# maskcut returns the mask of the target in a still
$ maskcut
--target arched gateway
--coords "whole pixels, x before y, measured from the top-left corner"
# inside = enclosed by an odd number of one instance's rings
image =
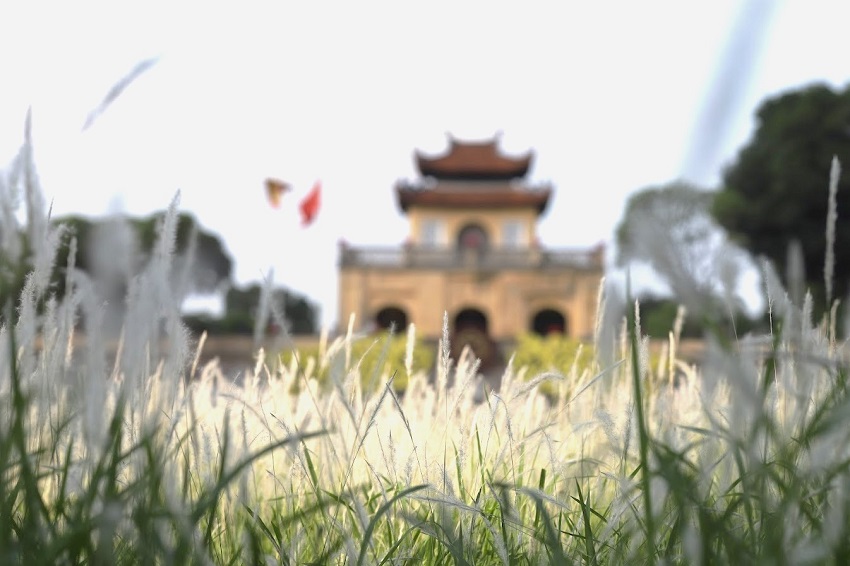
[[[473,308],[464,308],[457,313],[454,318],[451,336],[451,350],[453,359],[457,360],[467,346],[471,349],[475,357],[481,360],[481,369],[485,371],[496,367],[499,363],[501,358],[498,346],[489,333],[487,316],[480,310]]]
[[[566,318],[562,313],[554,309],[544,309],[537,312],[532,318],[531,327],[532,332],[540,336],[546,336],[555,334],[560,335],[568,335],[568,328]]]
[[[378,329],[386,331],[392,329],[397,333],[405,331],[408,325],[408,317],[406,312],[401,308],[394,306],[389,306],[381,309],[375,314],[375,322]]]
[[[488,357],[492,344],[510,341],[530,329],[541,334],[561,332],[570,337],[583,338],[593,336],[598,292],[604,265],[604,249],[554,249],[544,246],[537,236],[537,226],[549,203],[554,189],[547,183],[534,183],[526,179],[534,157],[532,151],[508,156],[499,149],[498,138],[484,141],[460,141],[451,137],[446,151],[435,156],[416,151],[413,159],[421,178],[397,183],[393,192],[399,208],[409,221],[409,231],[402,246],[360,247],[347,244],[340,246],[340,331],[354,312],[356,321],[386,327],[393,321],[400,327],[413,321],[418,338],[437,341],[442,335],[443,315],[448,311],[450,332],[461,340],[467,340],[479,356]],[[570,305],[569,317],[552,305]],[[369,305],[380,305],[381,311],[363,312]],[[551,305],[540,311],[539,305]]]

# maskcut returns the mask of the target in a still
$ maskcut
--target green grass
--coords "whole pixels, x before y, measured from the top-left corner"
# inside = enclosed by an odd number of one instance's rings
[[[552,397],[515,375],[507,375],[503,388],[475,404],[471,359],[451,366],[457,378],[437,389],[422,372],[412,375],[404,397],[396,397],[387,375],[377,391],[364,390],[356,363],[342,368],[330,390],[285,366],[236,386],[210,370],[191,383],[155,370],[136,395],[118,375],[106,379],[101,434],[86,430],[86,411],[94,410],[86,396],[58,383],[44,387],[55,376],[22,374],[16,356],[6,356],[3,427],[0,431],[0,554],[6,563],[284,563],[570,564],[651,563],[843,563],[850,550],[846,517],[850,507],[846,377],[836,346],[814,329],[807,329],[808,345],[784,341],[780,332],[762,356],[718,348],[700,372],[694,368],[675,389],[648,378],[647,348],[632,316],[625,358],[614,369],[590,365],[597,374],[569,387],[570,394]],[[36,368],[48,366],[49,348],[37,354]],[[7,328],[8,351],[22,351]]]
[[[850,412],[845,345],[836,340],[833,321],[812,324],[810,302],[796,306],[783,293],[770,297],[773,325],[769,335],[726,340],[708,330],[705,360],[698,369],[677,360],[674,330],[664,371],[677,368],[677,380],[660,379],[634,310],[600,321],[600,327],[626,329],[609,333],[560,374],[535,376],[513,364],[496,392],[482,387],[472,358],[447,360],[448,344],[438,348],[434,383],[408,356],[411,332],[403,348],[378,340],[374,365],[360,364],[353,335],[344,336],[310,361],[295,356],[285,365],[262,367],[236,384],[212,365],[194,371],[195,347],[179,321],[180,278],[172,263],[176,202],[158,229],[157,253],[129,281],[118,359],[107,363],[104,329],[108,316],[91,280],[67,265],[67,296],[53,299],[43,267],[52,265],[59,237],[38,206],[36,176],[18,174],[10,188],[27,192],[30,223],[0,234],[0,248],[8,253],[25,233],[34,261],[4,317],[0,345],[0,564],[39,564],[846,564],[850,558]],[[81,319],[87,329],[83,347],[69,351]],[[402,396],[395,394],[401,363],[407,383]],[[18,281],[19,268],[0,274]],[[158,350],[164,335],[171,348]]]

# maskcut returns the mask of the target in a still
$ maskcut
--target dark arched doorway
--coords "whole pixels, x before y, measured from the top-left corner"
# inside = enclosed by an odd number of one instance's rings
[[[487,333],[488,327],[487,317],[484,313],[476,309],[467,308],[459,311],[454,320],[454,328],[455,332],[467,329],[477,329],[484,333]]]
[[[378,311],[375,317],[375,322],[378,329],[385,331],[392,329],[396,332],[402,332],[408,327],[408,317],[405,311],[398,307],[390,306],[382,309]]]
[[[486,316],[482,311],[471,308],[461,309],[455,316],[451,341],[451,355],[454,360],[458,360],[465,347],[469,346],[475,356],[481,360],[480,371],[487,371],[498,365],[500,358],[497,344],[490,336],[488,330],[488,321]]]
[[[552,309],[543,309],[536,313],[532,320],[532,331],[536,334],[541,336],[556,335],[566,335],[568,330],[566,319],[563,314],[556,310]]]

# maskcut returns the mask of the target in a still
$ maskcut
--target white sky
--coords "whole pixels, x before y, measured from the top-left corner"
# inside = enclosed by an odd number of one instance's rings
[[[842,88],[850,77],[850,2],[818,0],[759,2],[744,37],[757,47],[754,67],[746,66],[746,46],[733,49],[738,66],[719,92],[731,96],[719,115],[701,121],[726,48],[743,2],[647,2],[243,2],[231,9],[184,3],[102,4],[4,3],[0,14],[0,163],[9,162],[20,144],[27,106],[32,106],[36,158],[47,199],[54,201],[54,214],[101,215],[117,209],[136,216],[165,208],[179,188],[182,209],[194,213],[204,227],[219,234],[234,258],[236,283],[247,284],[273,267],[276,281],[320,303],[322,323],[333,324],[337,317],[337,243],[399,245],[407,235],[407,223],[395,204],[392,188],[398,178],[414,179],[413,151],[442,152],[448,131],[462,139],[484,139],[501,130],[506,153],[536,150],[530,181],[552,181],[557,193],[539,226],[542,243],[552,247],[588,246],[611,239],[629,193],[684,176],[710,188],[753,131],[753,111],[766,96],[820,80]],[[85,133],[81,126],[112,86],[141,61],[156,55],[159,62],[138,78]],[[323,183],[323,206],[315,225],[302,229],[296,204],[318,178]],[[295,184],[278,211],[267,204],[262,181],[270,175]]]

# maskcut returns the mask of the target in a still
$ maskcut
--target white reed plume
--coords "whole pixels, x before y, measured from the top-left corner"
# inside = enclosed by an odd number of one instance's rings
[[[413,354],[415,342],[415,325],[411,322],[408,327],[407,336],[405,355],[405,367],[408,379],[412,376]]]
[[[623,298],[623,294],[612,281],[602,280],[600,286],[597,307],[597,320],[594,338],[598,360],[603,369],[609,367],[615,362],[618,339],[621,335],[621,329],[625,315],[626,304]]]
[[[836,225],[838,216],[837,207],[837,193],[840,174],[840,163],[837,156],[833,156],[831,164],[830,175],[828,199],[828,207],[826,223],[826,252],[824,266],[824,275],[826,294],[827,308],[832,300],[834,268],[835,262],[834,250]]]
[[[23,181],[26,204],[27,232],[28,242],[33,259],[33,283],[35,292],[39,297],[46,293],[59,243],[64,229],[60,227],[51,229],[48,224],[47,210],[34,157],[34,152],[32,138],[32,113],[28,110],[25,127],[25,141],[21,151]]]
[[[255,316],[255,322],[253,332],[254,350],[259,348],[265,335],[265,330],[271,317],[271,304],[272,298],[274,273],[273,269],[269,269],[268,274],[264,277],[260,295],[259,302]]]
[[[177,211],[180,196],[178,191],[157,227],[157,238],[152,256],[143,270],[130,281],[126,302],[126,313],[123,328],[125,346],[120,361],[121,371],[128,380],[127,385],[136,395],[143,392],[137,387],[144,385],[141,380],[152,375],[161,358],[160,349],[161,330],[165,329],[171,346],[166,359],[168,370],[174,370],[182,366],[188,351],[187,339],[180,320],[180,299],[174,295],[172,285],[172,263],[176,237]]]
[[[141,75],[155,64],[159,60],[156,57],[143,60],[136,64],[130,72],[113,85],[100,103],[88,115],[83,125],[82,130],[84,131],[90,128],[94,123],[125,90]]]
[[[0,278],[7,284],[19,276],[16,272],[25,254],[24,243],[21,227],[18,218],[18,210],[21,204],[21,184],[25,192],[30,191],[39,194],[32,153],[31,124],[31,110],[28,110],[25,121],[24,140],[17,154],[9,166],[0,172],[0,251],[2,259],[0,263]],[[34,194],[27,194],[27,215],[31,225],[30,230],[35,231],[47,224],[45,220],[33,222],[30,216],[36,216],[37,200]]]
[[[438,395],[443,395],[447,388],[450,368],[452,364],[448,317],[447,311],[444,311],[443,317],[442,330],[439,353],[440,353],[437,363],[437,389]]]
[[[786,269],[786,279],[788,282],[789,293],[794,306],[801,309],[806,287],[805,282],[805,273],[804,254],[800,240],[794,239],[789,244],[787,252]]]

